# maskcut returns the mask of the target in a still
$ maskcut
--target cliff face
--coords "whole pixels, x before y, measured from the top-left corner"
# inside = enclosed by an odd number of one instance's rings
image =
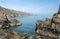
[[[5,13],[2,13],[2,15],[0,14],[0,39],[22,39],[18,34],[10,29],[12,27],[20,26],[21,24],[18,20],[15,19],[13,19],[13,17],[9,17],[9,15],[7,16]],[[3,16],[3,17],[2,17]]]
[[[41,35],[46,36],[52,37],[56,39],[60,39],[60,6],[58,12],[54,14],[52,19],[47,19],[43,22],[38,20],[36,23],[36,32]]]

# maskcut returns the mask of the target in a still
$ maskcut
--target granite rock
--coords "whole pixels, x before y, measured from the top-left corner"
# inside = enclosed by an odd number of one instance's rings
[[[59,39],[60,39],[60,6],[58,12],[53,15],[52,19],[47,18],[45,21],[40,21],[39,19],[36,23],[36,30],[34,30],[38,33],[37,34],[45,36],[49,37],[48,36],[52,38]]]

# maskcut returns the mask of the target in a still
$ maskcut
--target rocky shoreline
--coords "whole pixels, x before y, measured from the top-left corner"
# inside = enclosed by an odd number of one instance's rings
[[[9,16],[4,13],[3,13],[1,14],[0,15],[0,39],[23,39],[19,36],[21,35],[19,35],[15,32],[11,30],[10,31],[10,27],[16,27],[21,25],[22,23],[13,18]]]
[[[54,39],[60,39],[60,6],[59,6],[59,9],[58,12],[53,15],[53,18],[51,19],[48,18],[45,21],[41,21],[39,20],[36,22],[36,32],[37,32],[37,34],[39,34],[39,35],[43,35],[43,36],[51,37],[51,39],[54,38]],[[44,39],[47,39],[47,38],[45,38],[43,37]],[[50,38],[48,38],[48,39],[50,39]]]
[[[30,36],[26,34],[21,36],[17,33],[11,30],[10,28],[13,27],[17,27],[21,25],[22,25],[22,23],[12,17],[10,17],[10,16],[5,14],[5,13],[0,14],[0,39],[60,39],[60,6],[58,12],[53,15],[52,19],[46,18],[46,20],[44,21],[37,20],[36,25],[36,30],[35,28],[36,34],[37,35],[31,36]]]

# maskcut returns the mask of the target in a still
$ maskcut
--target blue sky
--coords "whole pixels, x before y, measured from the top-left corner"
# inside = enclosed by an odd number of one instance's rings
[[[60,2],[60,0],[0,0],[0,6],[5,7],[11,9],[22,11],[31,13],[31,14],[44,15],[51,15],[58,11],[59,6]]]

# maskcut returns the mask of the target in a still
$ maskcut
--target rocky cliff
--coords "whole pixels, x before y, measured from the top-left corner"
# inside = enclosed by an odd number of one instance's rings
[[[59,9],[58,12],[53,15],[52,19],[48,19],[48,18],[45,21],[41,21],[39,20],[36,22],[36,31],[39,35],[43,35],[43,36],[51,37],[51,39],[54,38],[54,39],[60,39],[60,6],[59,6]],[[44,39],[47,39],[47,38],[45,38],[43,37]],[[49,38],[48,39],[49,39]]]
[[[15,32],[10,29],[12,27],[20,26],[22,24],[20,22],[15,19],[14,19],[11,17],[10,17],[4,13],[2,13],[2,17],[3,16],[2,18],[0,13],[0,39],[23,39],[19,36],[21,35],[19,35]]]

